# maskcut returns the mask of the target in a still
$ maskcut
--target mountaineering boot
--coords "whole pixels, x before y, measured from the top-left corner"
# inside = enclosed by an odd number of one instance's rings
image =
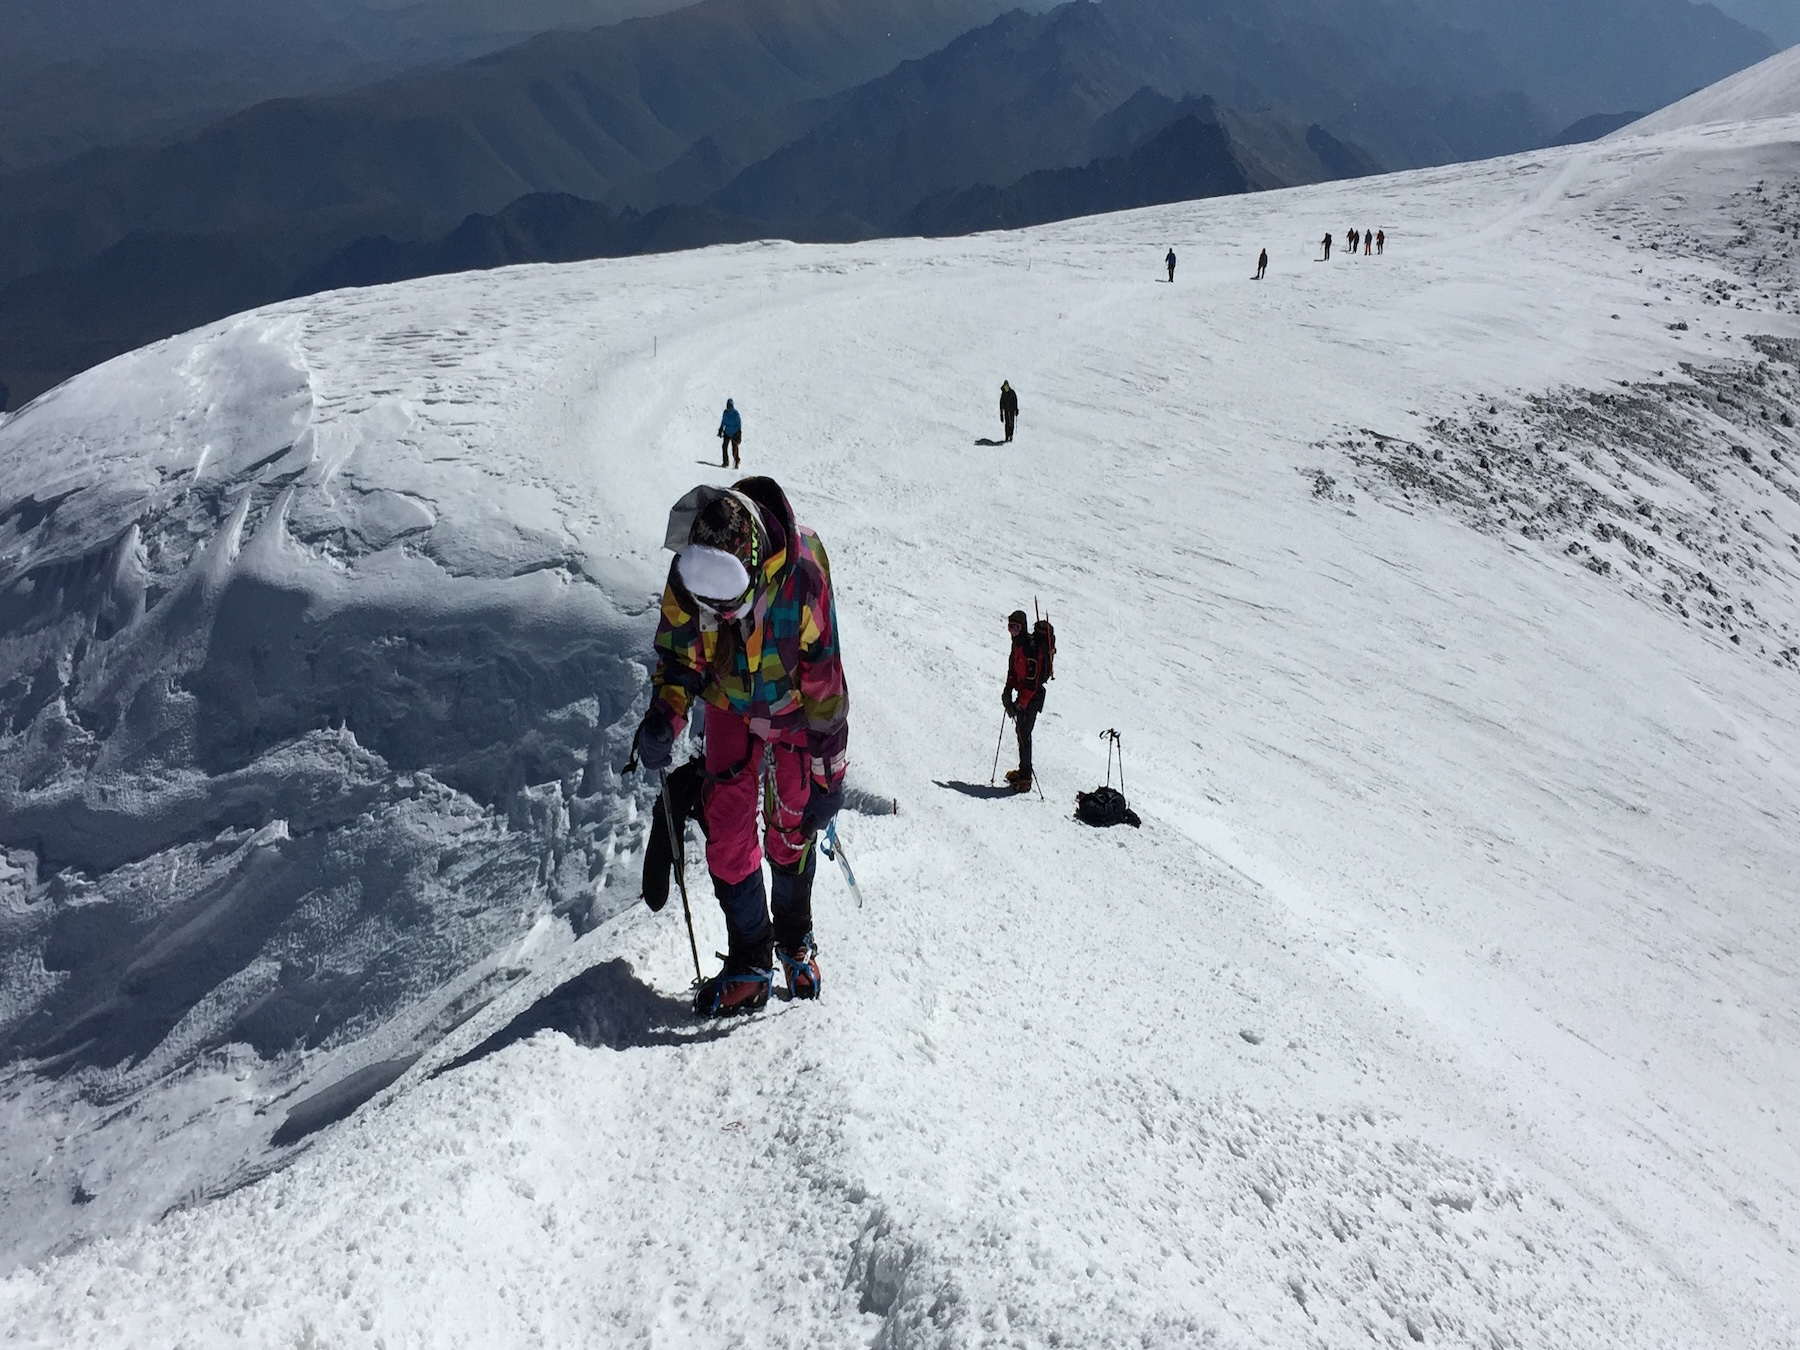
[[[809,932],[795,947],[778,947],[775,952],[784,969],[789,997],[797,1000],[818,999],[821,986],[821,977],[817,959],[817,944]]]
[[[772,863],[771,902],[775,951],[785,972],[788,996],[794,999],[813,999],[818,997],[820,982],[816,943],[813,936],[811,898],[817,863],[817,837],[808,840],[802,856],[793,864]]]
[[[1029,793],[1033,787],[1033,780],[1031,774],[1022,770],[1011,770],[1005,776],[1008,785],[1017,793],[1022,794]]]
[[[767,967],[758,968],[730,957],[722,957],[725,963],[719,974],[701,984],[695,993],[694,1012],[699,1017],[721,1017],[756,1012],[767,1004],[772,984],[773,970]]]
[[[729,952],[720,956],[724,964],[719,974],[697,987],[694,1003],[695,1014],[704,1018],[753,1012],[766,1005],[772,985],[772,934],[761,868],[739,882],[729,883],[713,876],[713,885],[726,921],[729,938]]]

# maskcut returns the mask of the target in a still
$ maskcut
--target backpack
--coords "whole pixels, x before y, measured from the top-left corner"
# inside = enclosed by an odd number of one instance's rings
[[[1107,786],[1076,795],[1076,815],[1079,820],[1097,827],[1107,827],[1124,824],[1141,829],[1141,819],[1129,808],[1126,798],[1119,790]]]
[[[1054,629],[1047,618],[1039,618],[1031,631],[1031,641],[1026,658],[1026,682],[1031,688],[1040,689],[1054,677],[1054,664],[1056,649]]]

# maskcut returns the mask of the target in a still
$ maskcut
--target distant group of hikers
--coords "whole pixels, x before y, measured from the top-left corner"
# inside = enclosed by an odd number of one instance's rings
[[[1385,230],[1377,230],[1372,233],[1354,227],[1346,232],[1345,239],[1349,256],[1356,256],[1360,247],[1362,256],[1378,256],[1385,253]],[[1322,261],[1330,261],[1335,237],[1329,231],[1322,239]]]
[[[1363,256],[1375,256],[1385,254],[1385,230],[1379,229],[1372,232],[1351,228],[1345,236],[1349,253],[1355,255],[1360,248]],[[1266,278],[1270,261],[1267,249],[1263,248],[1259,253],[1253,280],[1260,281]],[[1167,281],[1173,284],[1178,260],[1175,250],[1171,247],[1165,255],[1164,263],[1167,270]],[[1322,261],[1330,261],[1336,236],[1328,232],[1322,239]]]

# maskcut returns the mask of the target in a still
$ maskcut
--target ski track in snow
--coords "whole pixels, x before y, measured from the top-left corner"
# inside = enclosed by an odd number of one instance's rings
[[[108,540],[141,515],[176,446],[182,473],[232,490],[144,515],[182,566],[311,579],[314,606],[495,615],[521,664],[553,672],[559,636],[597,624],[606,688],[585,712],[535,722],[550,786],[499,784],[441,747],[424,769],[373,759],[364,731],[313,731],[242,774],[338,765],[416,833],[421,859],[464,858],[423,900],[443,914],[402,1000],[364,1007],[337,1038],[265,1061],[215,1040],[250,993],[211,992],[151,1060],[115,1080],[12,1077],[1,1105],[0,1182],[22,1216],[0,1316],[11,1345],[1349,1346],[1789,1346],[1800,1343],[1800,1023],[1793,879],[1800,871],[1800,673],[1673,613],[1565,552],[1430,499],[1409,500],[1344,443],[1369,433],[1425,447],[1435,425],[1502,403],[1523,437],[1532,400],[1757,359],[1750,336],[1800,337],[1776,276],[1739,309],[1707,300],[1743,278],[1732,196],[1796,167],[1798,120],[1699,129],[1295,192],[1188,204],[967,240],[811,248],[778,245],[437,279],[280,305],[110,362],[0,426],[4,502],[47,501],[71,481],[114,483],[82,537]],[[725,1028],[696,1027],[683,1008],[690,967],[680,915],[630,908],[643,796],[613,775],[636,710],[668,503],[700,479],[725,396],[745,411],[745,469],[776,475],[831,548],[851,684],[856,782],[901,799],[898,817],[844,817],[867,909],[822,865],[816,896],[826,997]],[[999,722],[1006,612],[1037,597],[1057,620],[1060,658],[1037,741],[1044,800],[980,800]],[[266,1139],[298,1098],[402,1052],[424,1057],[359,1112],[284,1153]],[[302,844],[237,825],[130,865],[258,870]],[[1092,832],[1068,820],[1074,791],[1099,783],[1115,725],[1143,831]],[[10,840],[0,891],[11,924],[67,899]],[[1387,230],[1388,256],[1313,264],[1306,240],[1353,225]],[[1800,622],[1782,573],[1743,579],[1771,635]],[[121,631],[143,651],[165,587],[221,585],[152,575]],[[1001,377],[1021,391],[1019,440],[991,449]],[[723,944],[723,922],[694,868],[702,952]],[[569,978],[530,1036],[488,1038]],[[0,543],[52,559],[47,533],[16,523]],[[7,973],[10,999],[43,987],[43,967]],[[1176,286],[1152,285],[1170,243],[1183,257]],[[391,837],[333,817],[334,840]],[[571,896],[597,927],[570,939]],[[1265,243],[1271,279],[1246,280]]]

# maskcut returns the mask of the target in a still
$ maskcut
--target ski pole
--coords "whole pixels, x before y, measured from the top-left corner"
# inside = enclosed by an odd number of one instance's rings
[[[659,787],[659,799],[675,856],[675,876],[683,903],[683,909],[696,976],[696,987],[703,981],[688,891],[685,882],[685,820],[682,824],[683,828],[678,831],[667,789],[667,776],[665,773]]]
[[[996,783],[998,769],[998,761],[1003,743],[1007,716],[1003,711],[996,747],[993,766],[990,776],[990,787]]]

